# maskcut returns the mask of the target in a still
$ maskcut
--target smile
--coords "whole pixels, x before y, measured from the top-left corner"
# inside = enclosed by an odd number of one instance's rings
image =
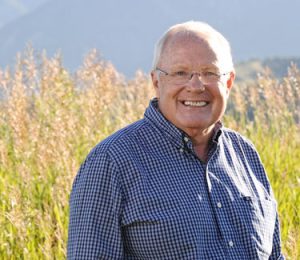
[[[185,101],[182,103],[186,106],[199,107],[203,107],[209,104],[207,103],[209,102],[203,101]]]

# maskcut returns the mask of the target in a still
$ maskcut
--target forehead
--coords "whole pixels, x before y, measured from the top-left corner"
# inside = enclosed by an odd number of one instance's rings
[[[185,33],[180,33],[182,34],[171,35],[166,41],[162,51],[161,57],[160,64],[164,64],[174,66],[182,64],[188,66],[210,66],[210,65],[218,67],[219,63],[219,56],[216,51],[212,46],[207,39],[200,35],[191,34]]]

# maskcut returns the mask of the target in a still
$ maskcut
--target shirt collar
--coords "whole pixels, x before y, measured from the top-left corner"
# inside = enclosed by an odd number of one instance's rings
[[[159,110],[158,105],[158,100],[159,99],[155,98],[150,101],[149,107],[146,110],[144,116],[147,121],[148,121],[159,131],[167,138],[171,140],[175,145],[175,146],[179,148],[184,146],[182,141],[184,137],[182,136],[186,134],[180,129],[167,120]]]
[[[162,113],[159,111],[158,104],[158,100],[159,99],[155,98],[151,100],[149,105],[145,112],[144,116],[146,121],[147,121],[152,125],[159,131],[167,138],[178,148],[182,148],[183,149],[187,147],[192,150],[192,143],[189,137],[185,132],[178,128],[164,117]],[[218,143],[218,139],[222,132],[222,122],[217,122],[214,130],[214,134],[212,140],[214,143]]]

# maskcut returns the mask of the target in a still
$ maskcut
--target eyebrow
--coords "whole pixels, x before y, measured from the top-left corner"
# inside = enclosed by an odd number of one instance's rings
[[[219,68],[214,65],[205,65],[201,67],[201,70],[208,70],[219,71]]]
[[[170,67],[174,70],[183,69],[184,70],[188,70],[189,68],[190,67],[184,64],[177,64],[173,66]]]
[[[209,71],[218,72],[220,71],[219,68],[214,65],[206,65],[199,67],[200,68],[196,70],[198,71]],[[181,64],[177,64],[173,67],[171,67],[171,70],[174,71],[181,70],[190,71],[190,67],[187,65]]]

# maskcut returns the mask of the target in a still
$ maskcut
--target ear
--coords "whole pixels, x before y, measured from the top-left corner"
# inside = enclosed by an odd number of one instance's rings
[[[156,72],[152,70],[151,73],[152,84],[154,88],[156,95],[157,98],[159,98],[159,82],[158,73],[156,73]]]
[[[227,92],[228,96],[233,86],[235,78],[235,72],[233,71],[229,73],[231,74],[230,75],[226,82]]]

